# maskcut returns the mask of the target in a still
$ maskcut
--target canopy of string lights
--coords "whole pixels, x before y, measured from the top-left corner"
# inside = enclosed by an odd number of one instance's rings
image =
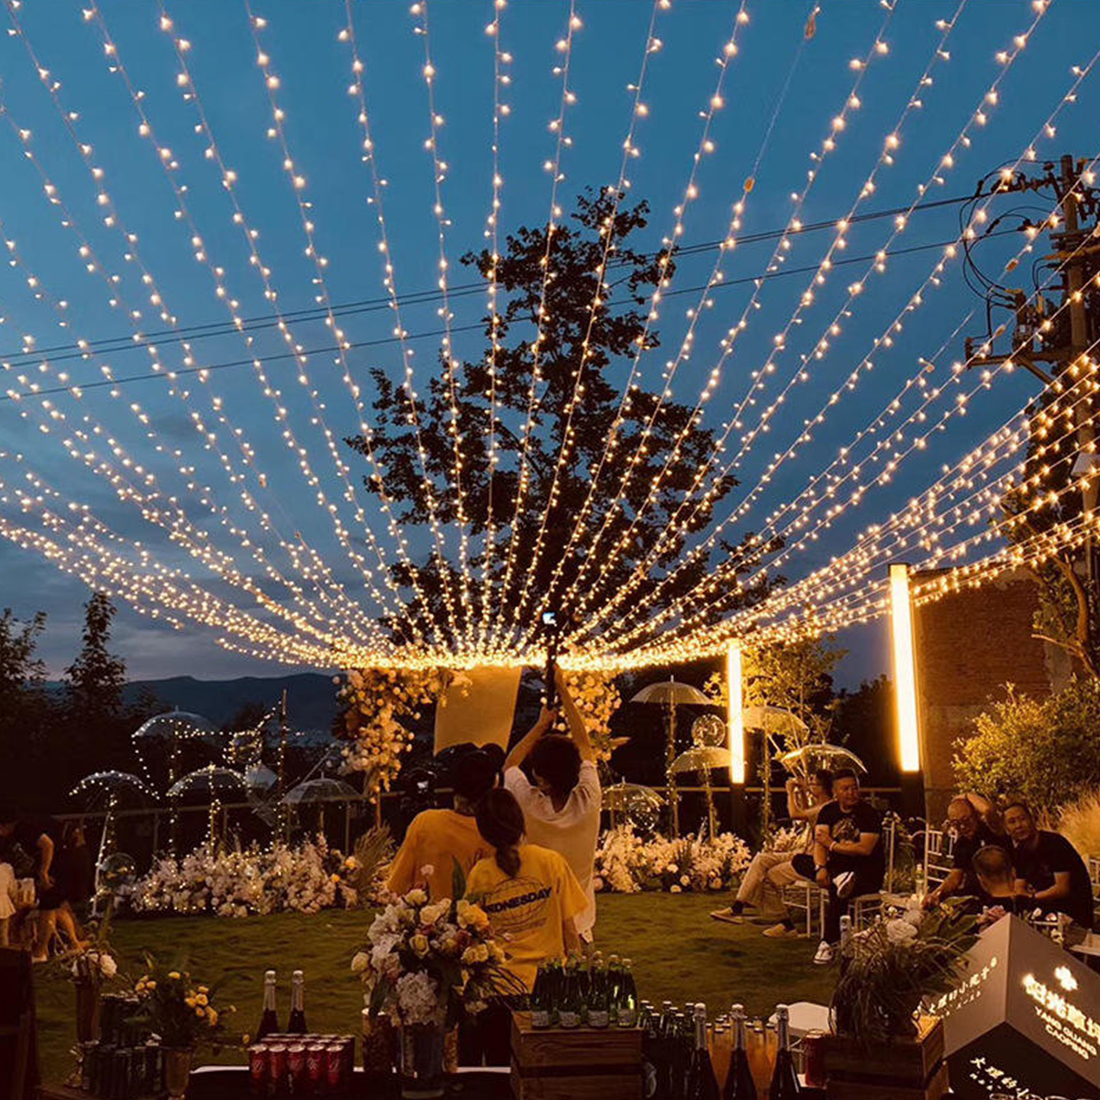
[[[1094,471],[1089,463],[1054,484],[1044,478],[1043,449],[1062,456],[1096,387],[1091,345],[1049,385],[1035,414],[1036,381],[1008,354],[993,362],[1007,329],[986,305],[1007,300],[1041,318],[1034,340],[1067,324],[1066,253],[1049,256],[1066,197],[1012,186],[1060,155],[1087,122],[1097,36],[1074,30],[1100,13],[1047,0],[790,4],[561,1],[303,5],[245,0],[238,9],[98,3],[64,12],[44,0],[6,0],[0,139],[8,144],[0,217],[7,268],[1,288],[0,535],[151,618],[253,657],[322,669],[540,664],[552,644],[568,668],[614,669],[667,663],[849,627],[888,612],[892,561],[929,571],[911,586],[917,604],[1084,543],[1096,525],[1089,509],[1056,510]],[[1076,148],[1073,187],[1089,190],[1098,157]]]

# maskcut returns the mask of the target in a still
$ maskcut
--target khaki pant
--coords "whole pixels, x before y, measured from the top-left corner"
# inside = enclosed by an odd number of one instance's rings
[[[754,856],[741,881],[736,900],[746,905],[752,905],[768,916],[783,917],[786,912],[782,899],[782,887],[798,882],[800,877],[795,871],[791,862],[794,852],[775,852],[761,851]]]

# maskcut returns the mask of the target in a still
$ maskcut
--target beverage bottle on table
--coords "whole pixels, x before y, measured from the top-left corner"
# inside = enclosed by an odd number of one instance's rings
[[[748,1060],[746,1037],[746,1024],[744,1006],[740,1004],[733,1004],[731,1012],[734,1032],[729,1070],[726,1079],[723,1095],[724,1100],[757,1100],[758,1094]]]
[[[584,1006],[580,982],[574,965],[566,964],[559,1003],[559,1022],[561,1027],[565,1029],[573,1029],[579,1027],[582,1021],[582,1014]]]
[[[671,1094],[674,1100],[682,1100],[686,1095],[686,1081],[691,1059],[691,1029],[684,1012],[678,1010],[674,1015],[674,1025],[670,1064]]]
[[[772,1077],[769,1096],[773,1100],[797,1100],[802,1094],[789,1042],[789,1011],[787,1005],[778,1005],[776,1011],[778,1042],[775,1065]]]
[[[261,1018],[256,1030],[254,1041],[258,1042],[271,1033],[279,1031],[276,1009],[276,970],[267,970],[264,977],[263,1004]]]
[[[532,1027],[540,1029],[551,1027],[552,1017],[552,999],[550,993],[549,970],[547,964],[541,964],[538,969],[530,1000]]]
[[[291,1007],[286,1032],[292,1034],[305,1034],[308,1030],[304,1010],[304,974],[302,970],[294,970],[292,977],[291,1000]]]
[[[618,988],[614,995],[614,1014],[617,1025],[624,1028],[631,1028],[637,1026],[639,1017],[639,1005],[636,986],[631,969],[631,960],[624,958]]]
[[[593,1028],[602,1029],[606,1028],[610,1025],[611,1013],[610,980],[607,970],[601,967],[592,969],[589,975],[587,1003],[587,1015],[588,1025]]]
[[[696,1004],[694,1009],[693,1026],[693,1046],[687,1078],[685,1092],[687,1100],[719,1100],[719,1088],[708,1048],[707,1019],[705,1004]]]

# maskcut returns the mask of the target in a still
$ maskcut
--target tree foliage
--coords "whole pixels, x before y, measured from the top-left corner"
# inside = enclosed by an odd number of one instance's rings
[[[1006,521],[1005,536],[1011,544],[1019,544],[1081,519],[1083,508],[1082,495],[1073,469],[1080,450],[1076,433],[1063,417],[1049,410],[1053,402],[1078,409],[1078,415],[1097,419],[1097,398],[1090,390],[1083,394],[1071,385],[1068,390],[1047,386],[1030,407],[1028,452],[1019,482],[1021,488],[1007,492],[1000,503]],[[1088,675],[1100,679],[1100,627],[1095,590],[1090,593],[1085,546],[1065,545],[1041,560],[1030,560],[1027,567],[1039,585],[1039,604],[1034,623],[1035,636],[1068,652]]]
[[[123,691],[126,681],[125,663],[108,651],[112,623],[116,610],[107,595],[96,592],[85,605],[85,624],[82,635],[83,646],[73,663],[66,670],[66,675],[70,707],[87,721],[100,721],[116,717],[123,708]]]
[[[1073,679],[1064,690],[1043,700],[1017,694],[1010,688],[1007,699],[995,703],[975,720],[975,734],[957,741],[953,764],[957,783],[962,790],[975,790],[992,797],[1020,796],[1037,808],[1053,811],[1100,784],[1100,739],[1095,735],[1100,726],[1100,683],[1089,676]]]
[[[506,572],[504,547],[512,540],[517,568],[502,599],[510,605],[523,585],[554,607],[581,572],[584,590],[604,598],[618,589],[670,525],[684,494],[714,446],[714,432],[699,427],[692,408],[636,384],[622,407],[622,424],[615,428],[623,385],[634,353],[658,347],[657,330],[647,326],[648,293],[671,278],[675,263],[668,253],[643,254],[627,241],[648,222],[646,203],[628,206],[607,190],[580,196],[571,219],[560,223],[548,239],[546,227],[524,227],[511,234],[495,265],[500,318],[493,348],[493,324],[485,318],[486,351],[478,361],[459,363],[452,380],[443,361],[418,409],[418,428],[412,424],[404,379],[395,382],[381,368],[372,371],[377,393],[373,434],[347,440],[358,453],[374,455],[400,522],[427,531],[430,508],[445,525],[464,515],[474,548],[491,528],[501,546],[489,565],[497,602]],[[409,597],[408,614],[428,630],[432,621],[444,622],[443,584],[457,586],[453,565],[433,550],[412,568],[396,567],[395,577],[407,590],[415,576],[426,598]],[[565,552],[597,468],[600,472],[585,521],[591,532],[607,522],[599,556],[586,569],[584,552]],[[638,591],[631,609],[641,609],[663,571],[680,560],[685,541],[682,533],[666,539],[655,572]],[[737,481],[727,474],[692,518],[688,530],[701,530]],[[661,602],[690,593],[709,568],[702,556],[663,592]],[[470,619],[482,615],[479,584],[441,641],[453,643]],[[773,582],[763,581],[747,596],[730,588],[720,608],[727,612],[761,596]],[[487,280],[493,272],[494,257],[488,250],[462,257]],[[526,431],[536,361],[538,409]],[[461,459],[461,503],[454,473],[456,446]],[[667,460],[669,468],[652,500],[645,501]],[[623,554],[613,561],[607,549],[626,538]],[[364,482],[377,495],[383,484],[371,473]],[[606,251],[610,259],[602,287],[597,276]],[[491,431],[497,454],[491,463],[486,444]],[[523,477],[530,479],[514,524]],[[582,536],[573,551],[585,550],[590,536]],[[599,467],[609,441],[614,441],[605,464]],[[479,568],[485,560],[475,553],[470,564]],[[541,533],[544,552],[535,554]],[[623,487],[621,505],[612,504]]]

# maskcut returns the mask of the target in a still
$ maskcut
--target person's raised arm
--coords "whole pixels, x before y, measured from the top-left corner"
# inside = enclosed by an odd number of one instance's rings
[[[596,753],[582,716],[568,688],[565,678],[560,669],[556,673],[556,683],[566,717],[571,736],[578,749],[582,761],[595,761]]]
[[[544,733],[551,728],[556,716],[556,712],[544,706],[541,710],[539,717],[528,732],[509,752],[504,762],[504,771],[520,767],[533,750],[534,746]]]
[[[988,828],[994,832],[999,834],[1004,832],[1001,814],[995,805],[988,799],[981,795],[974,792],[968,792],[965,796]]]

